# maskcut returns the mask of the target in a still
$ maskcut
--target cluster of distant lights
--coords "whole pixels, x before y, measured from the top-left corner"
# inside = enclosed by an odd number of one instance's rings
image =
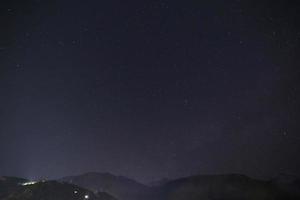
[[[85,194],[87,195],[84,195],[84,199],[89,199],[89,195]],[[78,194],[78,191],[76,190],[75,189],[74,194]]]
[[[21,185],[25,186],[32,185],[38,183],[35,181],[31,181],[29,182],[21,183]]]
[[[36,181],[31,181],[22,183],[20,184],[23,186],[33,185],[39,182]],[[89,195],[85,194],[87,195],[84,195],[84,199],[86,200],[89,199]],[[76,190],[74,190],[74,194],[78,194],[78,191]],[[44,182],[43,180],[42,182]]]

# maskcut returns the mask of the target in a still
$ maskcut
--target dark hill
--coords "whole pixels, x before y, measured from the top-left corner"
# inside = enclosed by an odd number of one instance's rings
[[[134,180],[127,178],[123,176],[116,176],[112,174],[108,173],[103,173],[89,172],[91,173],[81,174],[83,175],[65,177],[59,180],[61,181],[77,185],[94,191],[103,191],[108,193],[114,196],[118,199],[123,200],[129,200],[140,199],[144,194],[148,193],[149,188],[146,186]]]
[[[296,199],[297,199],[296,197],[300,197],[300,178],[296,176],[292,175],[284,174],[279,174],[278,176],[271,180],[272,184],[273,184],[280,188],[284,191],[288,193]]]
[[[233,174],[227,175],[211,175],[193,176],[179,179],[169,182],[160,188],[159,188],[157,193],[154,199],[165,200],[232,200],[281,200],[296,199],[286,193],[268,181],[264,181],[253,179],[243,175]]]
[[[9,194],[17,190],[22,187],[20,184],[29,181],[27,180],[22,178],[12,177],[0,176],[0,199],[2,199]]]
[[[108,194],[104,193],[100,193],[96,194],[88,190],[81,188],[77,186],[65,183],[61,183],[54,181],[49,181],[45,182],[39,182],[35,184],[20,187],[15,191],[1,200],[116,200]]]

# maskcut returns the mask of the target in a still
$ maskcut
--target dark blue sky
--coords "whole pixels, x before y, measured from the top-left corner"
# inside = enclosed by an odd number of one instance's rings
[[[299,18],[299,3],[295,1],[211,1],[191,2],[161,0],[151,1],[56,1],[1,1],[0,6],[0,89],[1,93],[0,104],[0,174],[32,178],[47,177],[51,178],[90,171],[106,171],[135,178],[142,181],[148,181],[164,177],[176,177],[199,173],[243,173],[251,176],[268,177],[281,173],[290,173],[300,175],[299,94],[299,43],[300,39]]]

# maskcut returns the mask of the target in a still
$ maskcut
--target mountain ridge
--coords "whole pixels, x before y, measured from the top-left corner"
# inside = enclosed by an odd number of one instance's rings
[[[121,200],[125,200],[138,199],[144,194],[148,192],[149,187],[141,183],[140,183],[133,179],[128,178],[124,176],[118,176],[107,172],[101,173],[103,172],[88,172],[83,174],[72,176],[63,177],[57,180],[63,182],[71,183],[91,190],[96,192],[100,191],[104,191],[117,198]]]
[[[88,199],[93,200],[187,200],[214,200],[218,199],[237,200],[300,200],[300,181],[297,177],[289,176],[279,176],[269,180],[263,180],[252,178],[242,174],[206,174],[189,176],[171,180],[166,180],[161,184],[153,186],[149,186],[141,184],[134,180],[123,176],[117,176],[110,173],[90,172],[75,176],[68,176],[57,180],[36,182],[21,178],[13,177],[0,176],[0,200],[68,200],[85,199],[84,195],[88,195]]]

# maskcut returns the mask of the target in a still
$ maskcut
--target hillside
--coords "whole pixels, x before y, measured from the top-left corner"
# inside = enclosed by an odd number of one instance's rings
[[[48,181],[46,182],[39,182],[31,185],[21,186],[17,188],[7,196],[0,199],[5,200],[116,200],[113,197],[105,193],[101,193],[95,194],[90,191],[71,184],[61,183],[54,181]]]
[[[218,199],[239,200],[280,200],[296,199],[298,198],[293,198],[285,192],[284,192],[270,182],[253,179],[243,175],[231,174],[227,175],[207,175],[193,176],[179,179],[169,182],[160,188],[159,189],[156,195],[156,199],[165,200],[210,200]]]
[[[296,176],[292,175],[284,174],[279,174],[278,176],[271,180],[272,184],[280,188],[287,193],[289,193],[295,199],[300,199],[300,178]]]
[[[12,177],[0,176],[0,199],[2,199],[9,194],[21,188],[23,187],[19,184],[22,183],[29,181],[27,180],[22,178]]]
[[[199,175],[176,179],[150,187],[148,187],[133,180],[121,176],[117,176],[107,173],[88,173],[82,175],[62,178],[59,182],[55,181],[28,182],[28,180],[14,177],[0,177],[0,199],[3,200],[117,200],[204,200],[300,200],[299,185],[299,179],[292,177],[283,176],[277,177],[269,181],[264,181],[250,178],[246,176],[237,174],[213,175]]]
[[[94,191],[106,192],[112,195],[121,200],[128,200],[137,199],[141,198],[144,194],[148,193],[149,189],[148,187],[134,180],[121,176],[116,176],[112,174],[108,173],[100,173],[92,172],[86,173],[81,175],[65,177],[58,181],[74,184]]]

